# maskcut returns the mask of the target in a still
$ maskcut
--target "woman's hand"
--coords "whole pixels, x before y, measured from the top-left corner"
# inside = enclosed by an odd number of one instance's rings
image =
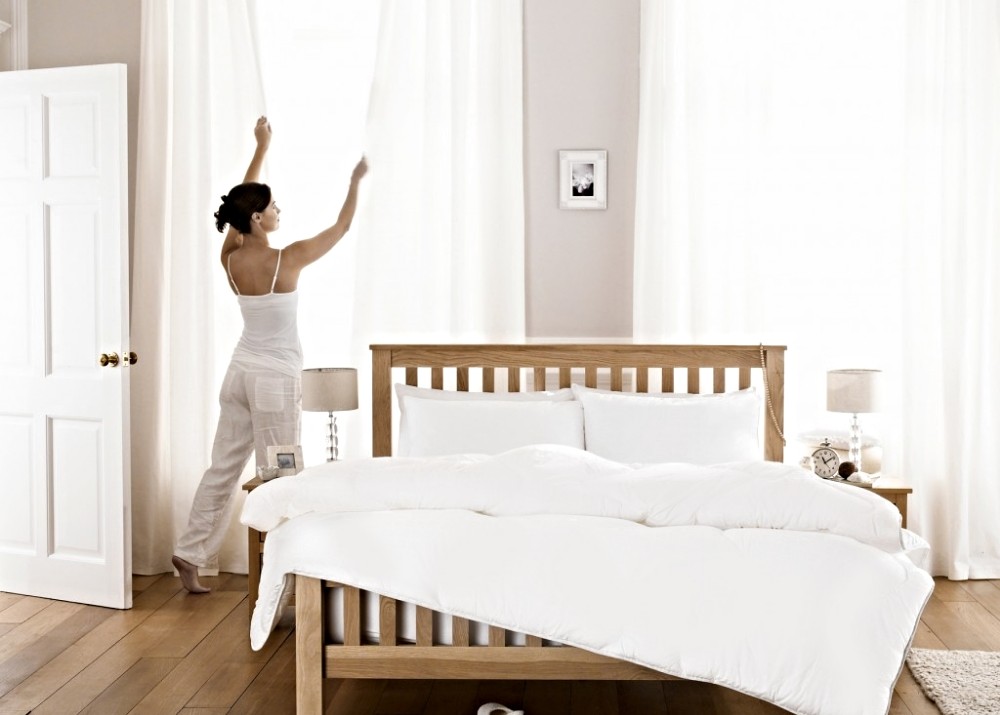
[[[358,183],[365,175],[367,173],[368,167],[365,157],[363,156],[352,171],[351,180],[352,183]]]
[[[262,149],[266,149],[270,143],[271,135],[271,128],[266,116],[262,115],[257,121],[254,129],[254,133],[258,147]]]

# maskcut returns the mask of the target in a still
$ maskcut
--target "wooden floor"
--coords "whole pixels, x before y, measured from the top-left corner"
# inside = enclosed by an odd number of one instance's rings
[[[249,650],[247,635],[247,589],[245,576],[226,575],[204,580],[215,589],[211,594],[196,597],[182,591],[177,577],[135,577],[134,609],[119,611],[0,592],[0,715],[155,713],[201,715],[252,713],[275,715],[294,712],[294,644],[291,623],[284,621],[260,653]],[[327,712],[348,715],[474,715],[478,705],[491,700],[525,709],[527,715],[590,715],[777,714],[785,711],[716,686],[690,682],[581,682],[329,681],[326,688]],[[917,647],[1000,651],[1000,581],[952,582],[939,580],[915,638]],[[938,714],[904,667],[889,713],[896,715]]]

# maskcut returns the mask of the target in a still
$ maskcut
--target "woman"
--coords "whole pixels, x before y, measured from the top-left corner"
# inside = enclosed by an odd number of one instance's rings
[[[193,594],[209,592],[198,580],[198,567],[215,563],[226,528],[221,519],[250,455],[255,452],[257,465],[266,465],[267,445],[298,444],[301,408],[300,377],[303,359],[297,329],[297,284],[301,270],[327,253],[347,233],[355,213],[359,182],[368,170],[363,157],[353,170],[348,192],[336,223],[315,236],[278,249],[269,246],[268,235],[279,227],[280,212],[267,185],[256,182],[271,138],[271,129],[266,117],[261,116],[254,129],[257,147],[243,182],[228,193],[215,216],[219,232],[229,226],[220,257],[231,288],[237,296],[245,326],[224,379],[220,395],[221,411],[209,469],[205,472],[194,497],[187,529],[178,541],[172,561],[186,589]]]

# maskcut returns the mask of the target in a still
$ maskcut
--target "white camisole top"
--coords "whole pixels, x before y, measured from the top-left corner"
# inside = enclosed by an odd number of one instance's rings
[[[297,326],[297,290],[286,293],[275,293],[274,289],[280,268],[281,252],[279,248],[277,263],[269,294],[259,295],[242,295],[231,275],[229,257],[227,257],[227,275],[237,295],[244,323],[244,329],[232,357],[232,362],[252,368],[273,370],[296,378],[300,376],[303,362],[302,351]]]

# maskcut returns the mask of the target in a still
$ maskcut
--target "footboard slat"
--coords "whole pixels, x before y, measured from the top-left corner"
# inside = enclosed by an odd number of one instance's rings
[[[379,646],[394,646],[397,642],[397,617],[396,600],[385,596],[379,595]]]
[[[357,587],[344,586],[343,608],[344,640],[346,646],[359,646],[361,642],[361,606],[360,591]]]
[[[433,646],[433,618],[434,612],[430,609],[418,606],[416,609],[416,644],[418,647]]]
[[[505,647],[506,643],[506,630],[500,627],[490,625],[488,631],[488,645],[491,647]]]
[[[462,618],[457,616],[453,616],[452,621],[452,646],[468,647],[470,644],[470,631],[468,619]]]

